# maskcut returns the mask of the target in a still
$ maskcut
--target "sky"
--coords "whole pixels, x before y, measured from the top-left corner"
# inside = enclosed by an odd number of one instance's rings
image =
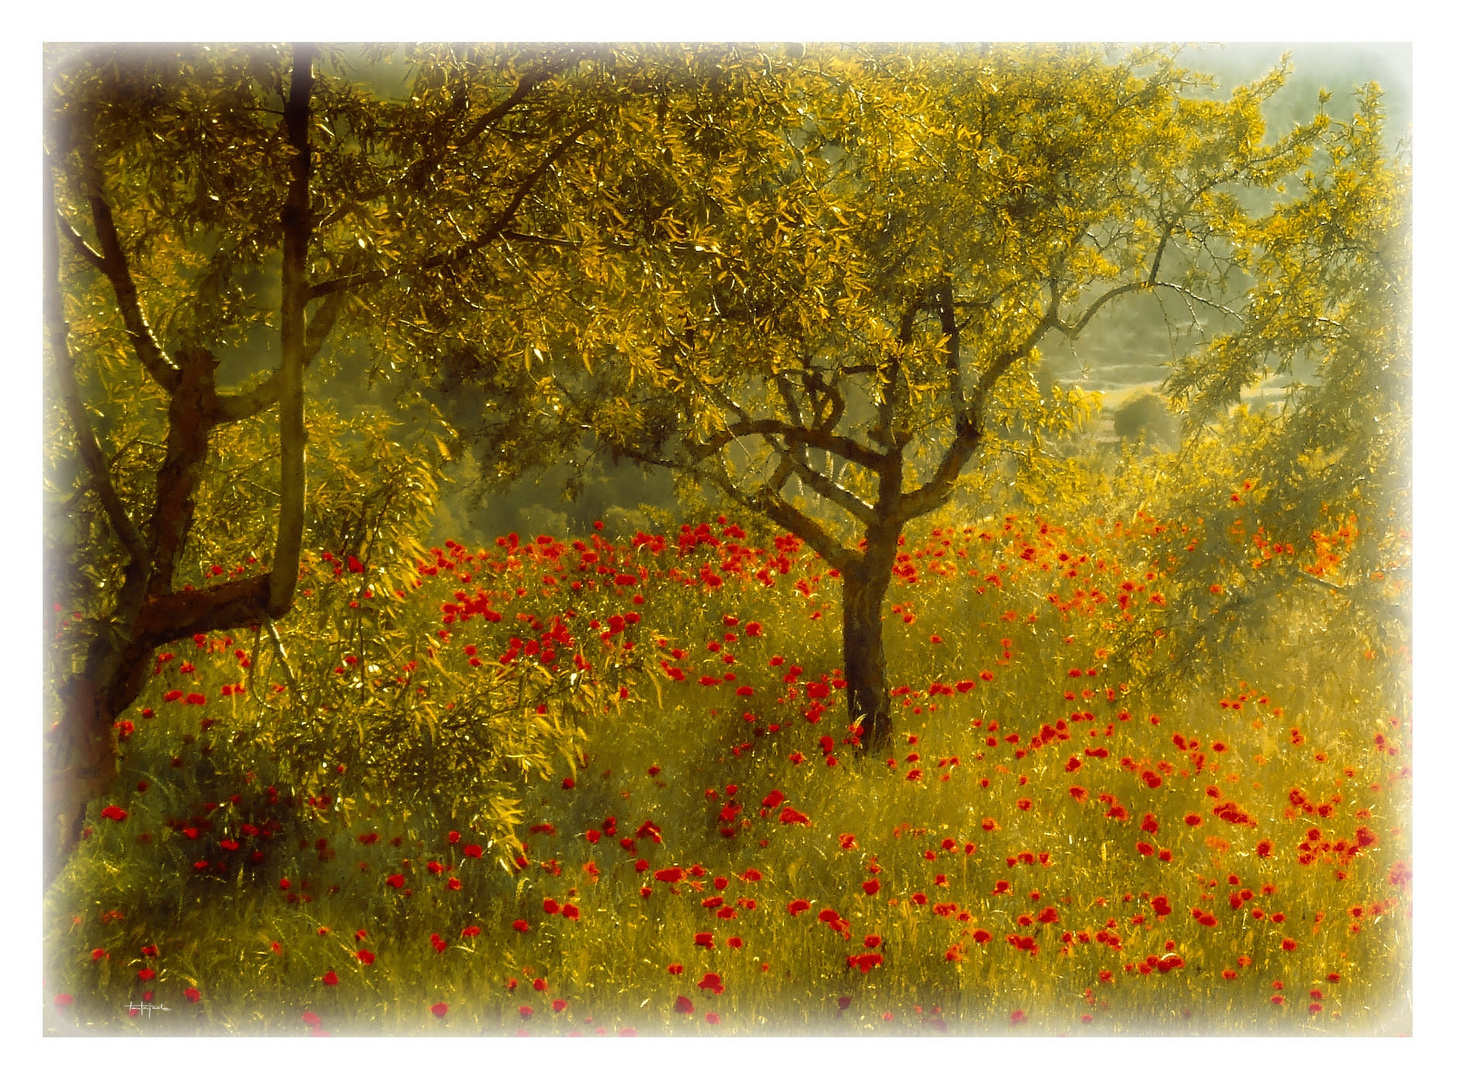
[[[156,0],[144,5],[77,0],[64,5],[31,5],[7,18],[13,83],[24,88],[9,118],[21,160],[39,143],[40,43],[67,40],[739,40],[1225,40],[1247,43],[1222,55],[1241,79],[1261,72],[1281,41],[1411,42],[1416,79],[1406,96],[1407,112],[1416,114],[1417,352],[1415,398],[1416,454],[1417,802],[1415,848],[1421,852],[1451,850],[1446,765],[1459,750],[1444,674],[1455,664],[1457,588],[1447,544],[1459,525],[1450,428],[1459,390],[1457,347],[1447,321],[1458,304],[1448,272],[1457,171],[1454,76],[1458,18],[1434,3],[1340,1],[1317,6],[1241,0],[1223,6],[1138,2],[1118,6],[1057,2],[983,9],[967,0],[904,5],[848,0],[749,0],[722,7],[669,2],[557,2],[517,5],[324,0],[269,9]],[[1214,1048],[1161,1040],[1026,1044],[1015,1039],[953,1044],[938,1040],[743,1040],[713,1056],[706,1049],[605,1039],[594,1047],[595,1072],[643,1076],[648,1062],[698,1065],[734,1060],[735,1070],[705,1069],[710,1074],[838,1068],[869,1074],[928,1070],[950,1077],[1033,1064],[1094,1078],[1131,1074],[1135,1060],[1215,1052],[1242,1068],[1263,1061],[1262,1072],[1331,1066],[1334,1076],[1395,1072],[1429,1075],[1456,1022],[1458,942],[1438,901],[1451,890],[1448,860],[1423,858],[1417,876],[1415,1039],[1401,1041],[1228,1040]],[[40,760],[39,574],[40,380],[39,171],[29,164],[2,173],[11,254],[5,262],[9,421],[4,427],[4,503],[15,523],[4,540],[11,573],[5,653],[18,677],[11,703],[22,761]],[[16,930],[2,1003],[11,1054],[43,1053],[61,1074],[116,1066],[117,1046],[102,1039],[39,1043],[34,1011],[41,966],[34,891],[22,879],[2,909]],[[551,1076],[582,1072],[585,1058],[505,1040],[433,1044],[433,1069],[441,1075],[480,1076],[486,1064]],[[1396,45],[1350,50],[1317,44],[1294,47],[1297,90],[1318,79],[1344,94],[1337,80],[1359,67],[1375,70],[1379,82],[1400,86],[1408,51]],[[332,1046],[316,1041],[292,1043],[287,1051],[294,1070],[374,1064],[372,1073],[423,1064],[420,1044],[384,1040]],[[253,1076],[280,1052],[249,1047],[245,1053],[180,1040],[146,1047],[150,1070],[205,1068],[210,1077]],[[21,825],[10,849],[21,865],[39,865],[39,776],[22,776],[11,791]]]

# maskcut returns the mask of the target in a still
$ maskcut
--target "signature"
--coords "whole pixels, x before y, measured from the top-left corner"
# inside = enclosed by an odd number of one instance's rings
[[[169,1007],[146,1002],[134,1003],[129,1000],[128,1007],[128,1016],[137,1016],[144,1012],[149,1013],[155,1010],[160,1011],[173,1011]]]

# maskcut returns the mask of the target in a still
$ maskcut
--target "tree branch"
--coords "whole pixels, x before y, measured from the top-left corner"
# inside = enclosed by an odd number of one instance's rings
[[[587,122],[560,141],[544,159],[518,186],[508,204],[491,226],[476,237],[451,250],[429,258],[416,266],[353,273],[318,283],[310,289],[310,298],[320,298],[344,290],[377,283],[405,274],[433,270],[461,261],[503,236],[532,189],[572,145],[595,125]]]
[[[776,449],[782,459],[789,464],[792,472],[818,494],[839,506],[866,525],[873,526],[877,524],[878,518],[873,508],[855,494],[811,467],[803,456],[794,454],[791,447],[787,449]],[[794,447],[799,444],[789,440]]]
[[[851,438],[827,431],[797,426],[777,419],[743,421],[732,425],[706,442],[692,448],[693,457],[698,460],[716,452],[729,443],[744,435],[781,436],[789,440],[826,450],[871,470],[878,470],[884,462],[884,456],[860,444]]]
[[[944,338],[945,360],[947,371],[947,387],[950,395],[952,412],[957,416],[963,415],[965,406],[962,374],[960,363],[960,342],[959,329],[956,320],[952,281],[948,275],[942,278],[935,291],[935,299],[941,322],[941,327]]]
[[[179,375],[176,365],[171,361],[155,338],[142,310],[139,294],[129,268],[109,205],[106,200],[100,170],[83,149],[82,184],[90,206],[94,225],[100,247],[100,262],[95,264],[112,286],[128,337],[138,358],[153,379],[171,393],[178,385]]]
[[[75,370],[75,360],[68,345],[69,329],[65,317],[60,283],[59,246],[55,228],[45,229],[44,254],[46,287],[45,312],[48,333],[66,410],[76,434],[78,448],[109,521],[130,558],[134,569],[144,578],[152,572],[150,555],[113,484],[108,463],[92,428],[81,398]],[[49,201],[54,201],[54,178],[49,166],[45,171],[45,182]],[[56,228],[68,228],[56,210]]]
[[[312,294],[306,274],[312,231],[310,196],[311,155],[309,132],[313,79],[311,46],[294,46],[290,91],[285,107],[284,125],[287,142],[292,152],[289,165],[290,177],[281,218],[283,238],[282,262],[281,361],[278,377],[281,467],[280,506],[274,560],[269,576],[268,611],[271,616],[283,615],[291,607],[298,578],[305,509],[305,441],[303,373],[308,349],[305,310]]]

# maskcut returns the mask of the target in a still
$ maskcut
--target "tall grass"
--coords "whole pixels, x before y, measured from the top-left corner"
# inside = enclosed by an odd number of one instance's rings
[[[1171,583],[1143,558],[1146,522],[1057,524],[1015,515],[968,524],[948,520],[907,539],[884,626],[896,715],[894,743],[877,755],[859,755],[843,714],[836,575],[786,537],[758,547],[725,521],[657,539],[504,542],[477,555],[455,546],[371,599],[376,636],[323,633],[363,586],[327,559],[295,624],[294,655],[336,713],[301,710],[259,649],[249,691],[189,707],[185,693],[240,680],[239,656],[218,638],[176,650],[128,719],[120,787],[47,904],[47,1030],[62,1032],[685,1034],[696,1033],[1393,1033],[1410,1027],[1409,723],[1404,659],[1328,642],[1324,656],[1306,650],[1303,604],[1249,652],[1228,657],[1224,686],[1153,679]],[[392,726],[386,705],[346,708],[372,666],[387,685],[408,653],[421,658],[435,710]],[[549,662],[509,640],[557,616],[572,640]],[[442,766],[434,746],[470,754],[479,732],[488,771]],[[449,701],[483,713],[445,735]],[[501,622],[460,610],[480,587]],[[555,759],[578,724],[583,743]]]

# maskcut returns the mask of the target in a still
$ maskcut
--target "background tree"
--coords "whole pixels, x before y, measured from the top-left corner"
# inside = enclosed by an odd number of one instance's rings
[[[1181,678],[1213,665],[1244,637],[1275,631],[1295,642],[1284,614],[1298,603],[1310,614],[1302,639],[1312,651],[1331,629],[1375,653],[1394,651],[1409,635],[1410,502],[1411,264],[1410,166],[1384,145],[1382,91],[1373,83],[1359,90],[1353,117],[1330,124],[1321,136],[1317,158],[1280,202],[1236,238],[1235,263],[1248,285],[1242,301],[1210,330],[1202,347],[1175,368],[1165,388],[1188,419],[1187,445],[1165,466],[1173,476],[1166,508],[1175,516],[1206,521],[1203,531],[1154,545],[1188,598],[1168,611],[1163,670]],[[1277,403],[1243,402],[1267,391]]]
[[[598,57],[573,49],[447,48],[353,53],[298,47],[57,48],[48,59],[46,174],[52,217],[46,235],[47,408],[52,414],[52,606],[82,612],[81,629],[65,635],[52,674],[58,715],[46,747],[47,881],[72,847],[86,803],[105,789],[115,772],[112,723],[149,677],[154,649],[183,636],[280,618],[292,607],[307,514],[306,377],[312,366],[385,377],[410,354],[409,326],[440,335],[459,313],[498,309],[477,334],[514,333],[526,312],[559,325],[585,323],[568,290],[545,277],[535,262],[536,236],[559,233],[558,192],[605,182],[576,166],[588,144],[606,144],[605,110],[625,93],[613,53]],[[241,468],[217,456],[221,433],[266,416],[277,418],[274,478],[256,472],[253,514],[274,525],[268,543],[201,505],[212,470]],[[220,582],[207,572],[222,547],[231,561],[261,568]],[[515,344],[516,361],[533,365],[533,353]],[[223,534],[199,535],[203,522]]]
[[[1096,315],[1117,301],[1161,296],[1195,313],[1223,311],[1237,290],[1234,246],[1289,173],[1306,159],[1324,119],[1266,142],[1261,106],[1284,82],[1281,70],[1219,101],[1206,78],[1183,71],[1166,51],[1020,47],[965,50],[824,49],[803,54],[731,50],[712,78],[660,109],[643,180],[604,207],[618,221],[654,221],[663,305],[680,309],[657,320],[675,330],[656,341],[667,376],[635,379],[613,347],[594,354],[563,340],[560,355],[582,359],[587,373],[564,373],[545,389],[547,408],[577,419],[615,453],[672,467],[690,484],[708,485],[810,543],[842,581],[844,664],[851,716],[872,748],[888,737],[890,718],[881,627],[882,600],[897,566],[902,527],[948,502],[972,462],[985,474],[1007,453],[1038,462],[1042,445],[1082,419],[1084,399],[1035,381],[1043,341],[1080,336]],[[716,109],[728,94],[744,103],[740,110]]]

